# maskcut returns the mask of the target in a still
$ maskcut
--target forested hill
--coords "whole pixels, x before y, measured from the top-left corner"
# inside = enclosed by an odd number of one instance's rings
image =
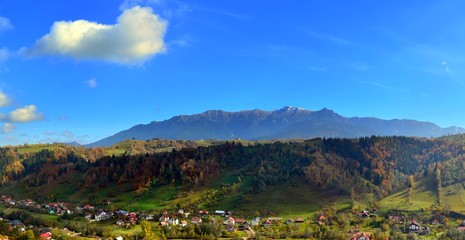
[[[197,114],[176,116],[168,120],[137,125],[91,144],[87,146],[108,146],[127,139],[145,140],[154,138],[191,140],[210,139],[224,140],[240,138],[250,140],[279,139],[306,139],[318,137],[337,137],[350,138],[376,135],[381,136],[401,136],[434,137],[465,132],[465,129],[458,127],[441,128],[433,123],[410,120],[385,120],[369,117],[344,117],[327,108],[317,111],[311,111],[294,107],[285,107],[278,110],[271,111],[255,110],[246,110],[238,112],[229,112],[218,110],[212,110]]]
[[[4,187],[26,189],[29,197],[38,198],[45,197],[49,186],[67,185],[66,193],[70,195],[83,194],[97,194],[111,187],[111,193],[103,197],[114,197],[123,192],[137,191],[175,184],[179,186],[200,188],[221,181],[221,177],[234,172],[248,183],[243,194],[253,194],[265,191],[270,187],[284,184],[292,179],[300,182],[313,189],[351,194],[363,192],[374,192],[379,199],[398,188],[406,186],[410,175],[420,179],[434,172],[438,165],[443,169],[463,162],[464,149],[462,145],[446,141],[399,137],[368,137],[356,139],[317,139],[295,142],[253,143],[242,144],[235,142],[227,142],[222,144],[192,148],[185,148],[157,153],[111,156],[105,155],[93,161],[87,160],[70,148],[58,151],[47,149],[34,153],[20,159],[18,153],[11,149],[5,148],[0,149],[1,180]],[[448,176],[444,175],[443,185],[465,179],[463,175]]]

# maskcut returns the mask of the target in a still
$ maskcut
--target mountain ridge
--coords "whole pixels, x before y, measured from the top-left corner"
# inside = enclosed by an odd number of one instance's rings
[[[340,115],[332,110],[325,108],[318,111],[313,111],[295,107],[286,106],[278,110],[268,111],[258,109],[229,112],[221,110],[208,110],[198,114],[188,115],[179,115],[163,121],[153,121],[147,124],[139,124],[93,143],[85,145],[89,147],[100,146],[108,146],[127,139],[147,140],[155,138],[179,140],[196,140],[209,139],[224,140],[240,138],[250,140],[285,139],[298,138],[302,139],[318,137],[332,137],[351,138],[375,135],[380,136],[399,136],[436,137],[464,132],[464,128],[454,126],[445,128],[440,127],[433,123],[406,119],[397,119],[385,120],[373,117],[347,117]]]

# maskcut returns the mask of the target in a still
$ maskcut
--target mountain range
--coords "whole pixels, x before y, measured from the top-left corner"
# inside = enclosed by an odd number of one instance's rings
[[[247,110],[236,112],[228,112],[220,110],[211,110],[198,114],[176,116],[164,121],[154,121],[148,124],[139,124],[93,143],[87,145],[88,147],[99,146],[108,146],[128,139],[147,140],[156,138],[167,139],[197,140],[206,139],[226,140],[231,139],[264,140],[269,139],[305,139],[319,137],[329,137],[352,138],[376,135],[381,136],[401,136],[434,137],[465,132],[464,128],[454,126],[445,128],[440,127],[433,123],[413,120],[401,120],[397,119],[387,120],[371,117],[345,117],[325,108],[318,111],[314,111],[293,107],[285,107],[278,110],[270,111],[258,110]]]

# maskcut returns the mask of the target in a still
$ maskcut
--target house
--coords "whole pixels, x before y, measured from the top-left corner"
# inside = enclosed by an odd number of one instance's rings
[[[88,210],[90,211],[95,209],[95,207],[91,205],[87,204],[88,205],[84,205],[83,209]]]
[[[52,238],[52,236],[51,232],[47,232],[40,234],[39,239],[44,239],[48,240]]]
[[[119,236],[114,239],[116,240],[121,240],[125,239],[121,236]]]
[[[257,217],[251,221],[251,225],[254,226],[258,226],[260,223],[260,217]]]
[[[169,216],[168,215],[164,215],[159,218],[159,222],[163,222],[166,221],[166,222],[170,220]]]
[[[298,218],[296,218],[294,222],[295,223],[304,223],[304,219],[300,217]]]
[[[225,215],[225,211],[221,210],[215,210],[215,213],[213,214],[223,216]]]
[[[267,220],[263,222],[262,225],[264,227],[269,227],[273,225],[273,224],[271,220]]]
[[[182,227],[186,227],[187,225],[187,221],[183,220],[179,222],[181,223],[179,225]]]
[[[409,224],[407,228],[407,232],[411,232],[418,233],[422,232],[422,226],[419,224],[414,220],[415,221],[413,221]]]
[[[246,222],[245,219],[241,218],[236,218],[235,220],[235,224],[244,224]]]
[[[366,218],[370,216],[370,213],[366,210],[364,210],[362,211],[358,213],[357,212],[357,216],[362,218]]]
[[[184,213],[184,209],[179,209],[178,212],[178,214],[183,215]]]
[[[159,223],[159,226],[166,227],[168,227],[169,223],[165,221],[163,221]]]
[[[369,240],[371,239],[370,236],[365,233],[359,233],[355,234],[352,238],[349,239],[352,240]]]
[[[431,222],[432,225],[439,225],[440,223],[438,219],[433,219]]]
[[[124,216],[130,215],[129,214],[127,211],[123,210],[119,210],[115,213],[117,213],[117,215]]]
[[[209,211],[207,210],[199,210],[199,215],[205,216],[209,215]]]
[[[124,225],[124,221],[122,220],[118,220],[116,223],[117,226],[123,226]]]
[[[112,216],[108,214],[104,211],[100,211],[102,212],[98,212],[95,216],[95,218],[94,216],[95,221],[107,220],[108,219]]]
[[[223,221],[224,226],[225,225],[234,225],[236,224],[236,220],[232,217],[227,218],[225,221]]]
[[[293,219],[287,219],[285,222],[285,224],[289,225],[290,224],[294,223],[295,220]]]
[[[178,225],[179,223],[179,219],[175,218],[170,218],[168,221],[169,224],[174,225]]]
[[[202,223],[202,219],[200,218],[194,217],[191,219],[191,223],[194,224],[198,224]]]

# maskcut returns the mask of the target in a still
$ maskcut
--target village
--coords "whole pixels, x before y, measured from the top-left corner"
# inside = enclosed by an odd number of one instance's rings
[[[279,226],[292,227],[293,231],[298,231],[303,226],[311,225],[313,232],[307,230],[304,237],[312,238],[318,236],[334,227],[341,227],[340,219],[333,213],[327,213],[323,210],[313,217],[282,218],[277,216],[244,218],[239,216],[235,216],[232,210],[217,210],[211,211],[203,209],[192,212],[182,209],[175,211],[162,210],[156,213],[136,212],[127,211],[122,209],[116,210],[111,210],[112,201],[107,200],[97,206],[89,204],[76,206],[70,203],[62,202],[39,203],[30,199],[15,200],[13,196],[1,195],[0,199],[6,208],[22,209],[28,211],[61,216],[73,216],[87,222],[88,224],[99,223],[113,225],[123,229],[130,229],[144,221],[150,222],[161,231],[173,228],[181,229],[204,224],[212,224],[221,226],[222,236],[231,237],[242,236],[246,238],[259,238],[259,236],[267,236],[267,232],[274,232],[270,229]],[[391,228],[396,227],[404,234],[419,236],[429,236],[432,232],[432,228],[444,227],[446,223],[441,215],[434,216],[428,221],[418,221],[414,218],[409,218],[404,214],[391,214],[384,216],[378,216],[379,212],[376,207],[369,210],[362,210],[352,214],[351,217],[349,230],[345,232],[346,239],[355,240],[367,240],[374,239],[375,232],[379,230],[362,227],[365,219],[376,219],[389,224]],[[36,226],[24,224],[21,219],[14,219],[2,218],[3,222],[10,225],[19,234],[25,233],[28,229],[39,233],[39,239],[56,239],[52,234],[53,226]],[[70,237],[84,236],[84,234],[67,228],[62,228],[59,232]],[[465,220],[454,230],[465,231]],[[115,239],[121,240],[129,236],[116,236]],[[278,237],[286,237],[284,234]]]

